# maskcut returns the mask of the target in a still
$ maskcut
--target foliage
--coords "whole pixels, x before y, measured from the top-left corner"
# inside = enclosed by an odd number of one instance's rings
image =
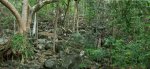
[[[111,46],[112,50],[111,48],[111,55],[110,57],[112,58],[112,62],[113,66],[122,67],[120,68],[125,67],[125,68],[130,67],[134,67],[132,68],[141,67],[147,67],[148,62],[146,61],[149,60],[149,49],[148,51],[149,47],[145,46],[144,47],[145,41],[146,40],[141,40],[143,39],[139,40],[133,41],[127,44],[126,44],[124,40],[120,39],[115,39],[111,37],[111,38],[112,39],[108,38],[104,41],[106,42],[105,45],[106,46]]]
[[[81,48],[95,48],[96,47],[94,43],[94,38],[93,40],[94,37],[90,35],[92,34],[84,34],[78,33],[74,33],[72,34],[71,35],[71,36],[68,41],[69,42],[65,43],[66,45],[71,46],[79,46]]]
[[[88,66],[87,64],[80,64],[79,66],[81,69]]]
[[[29,43],[27,39],[24,35],[18,34],[14,35],[12,38],[12,42],[11,40],[12,44],[12,47],[11,45],[12,49],[12,50],[14,54],[19,54],[17,53],[21,54],[21,55],[23,59],[26,58],[31,57],[33,54],[33,49],[31,45]]]
[[[106,50],[102,48],[97,49],[93,49],[89,48],[91,49],[85,49],[86,52],[90,59],[93,60],[102,61],[105,57],[109,55],[107,51]]]
[[[54,4],[50,5],[47,5],[42,8],[41,9],[38,13],[38,15],[41,15],[39,17],[41,21],[44,20],[48,19],[47,20],[54,18],[52,17],[49,16],[53,16],[54,16],[54,11],[50,11],[50,10],[54,10],[54,5],[53,7]],[[48,16],[46,15],[50,15]]]
[[[76,47],[83,48],[85,43],[84,37],[79,33],[73,33],[69,39],[64,43],[63,42],[64,47],[69,47],[67,46]]]
[[[85,8],[86,12],[85,15],[87,18],[88,22],[90,22],[94,19],[95,15],[95,11],[94,6],[95,8],[94,3],[96,1],[90,0],[86,0],[85,2],[86,10]]]
[[[111,52],[112,64],[114,67],[125,68],[132,67],[130,68],[135,68],[139,67],[146,68],[148,63],[146,60],[150,60],[148,59],[149,55],[148,56],[149,52],[149,36],[146,36],[150,34],[145,30],[145,25],[143,25],[147,22],[144,19],[148,17],[144,15],[150,14],[146,12],[150,10],[146,7],[149,6],[149,2],[147,1],[137,1],[127,0],[123,0],[121,1],[111,1],[109,5],[110,10],[110,14],[109,22],[107,25],[109,30],[114,30],[112,31],[113,35],[108,37],[109,38],[105,38],[105,41],[104,46],[107,48],[111,48]]]
[[[143,33],[144,31],[144,23],[143,18],[145,18],[145,16],[143,15],[147,14],[148,8],[147,10],[148,3],[147,5],[148,1],[141,1],[124,0],[120,1],[113,1],[109,4],[110,8],[110,14],[111,18],[108,25],[113,28],[120,29],[118,30],[117,30],[116,34],[121,34],[117,36],[120,36],[121,38],[128,37],[132,36],[134,38],[138,37],[135,35],[139,35]],[[127,35],[128,35],[130,36],[125,36]],[[123,34],[124,36],[122,36]]]
[[[107,59],[111,59],[110,63],[112,59],[112,62],[110,66],[122,68],[138,68],[136,67],[145,68],[149,68],[150,58],[150,36],[149,38],[150,32],[149,34],[150,29],[149,26],[150,26],[149,22],[150,16],[149,18],[150,12],[150,1],[144,0],[108,0],[110,1],[102,0],[81,0],[79,4],[79,31],[71,34],[67,32],[68,37],[63,44],[63,47],[68,46],[66,47],[71,46],[71,48],[82,49],[85,51],[87,57],[88,56],[89,57],[91,61],[101,64],[105,63],[106,62],[101,62]],[[33,49],[25,36],[18,34],[13,36],[12,40],[12,44],[13,52],[15,53],[20,52],[25,58],[30,57],[33,53]],[[44,6],[43,7],[38,13],[37,16],[41,21],[44,20],[51,22],[56,18],[52,17],[56,14],[56,4],[52,4]],[[75,9],[74,6],[74,1],[70,1],[70,6],[68,12],[69,13],[66,18],[67,21],[64,21],[65,25],[72,27],[74,23],[72,23]],[[6,26],[13,21],[14,17],[12,16],[8,17],[10,12],[8,12],[8,15],[4,15],[0,13],[0,16],[5,16],[0,19],[0,23],[6,24]],[[67,6],[67,1],[69,0],[60,0],[59,2],[60,8],[59,6],[60,15],[65,14],[65,13]],[[11,3],[19,10],[21,10],[21,1],[23,0],[14,1],[16,0],[10,0]],[[97,43],[98,43],[98,39],[102,39],[101,47],[99,48],[96,47]],[[32,7],[36,2],[36,0],[29,0],[31,4]],[[81,63],[80,68],[88,66],[88,64]],[[63,27],[58,22],[58,28]],[[84,33],[80,33],[80,29],[85,31]],[[3,12],[5,12],[9,10],[4,8]],[[60,32],[58,30],[57,33],[59,33]],[[104,31],[104,34],[101,32]],[[49,32],[53,32],[53,30]],[[80,19],[83,19],[83,21],[81,20]],[[80,5],[83,4],[85,5]],[[63,26],[66,27],[68,26]],[[57,35],[60,36],[59,34]]]

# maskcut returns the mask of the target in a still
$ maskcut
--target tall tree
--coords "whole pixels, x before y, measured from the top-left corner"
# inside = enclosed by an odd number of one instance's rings
[[[74,2],[74,21],[73,30],[75,33],[75,24],[76,26],[76,32],[78,32],[78,8],[79,0],[74,0],[75,4]]]
[[[56,15],[55,13],[54,26],[54,34],[53,47],[53,52],[56,53],[56,43],[58,39],[57,38],[57,26],[58,20],[60,16],[60,13],[59,8],[60,10],[59,1],[56,5],[56,13],[55,11]]]
[[[27,33],[30,27],[31,21],[32,23],[32,18],[35,13],[35,12],[39,11],[42,7],[50,3],[53,3],[59,1],[57,0],[38,0],[38,1],[32,8],[30,5],[28,1],[29,0],[22,0],[23,5],[22,6],[22,16],[16,8],[15,8],[13,4],[12,4],[7,0],[0,0],[0,4],[1,3],[10,10],[15,17],[17,21],[18,25],[18,32],[22,34],[26,33],[26,31]]]

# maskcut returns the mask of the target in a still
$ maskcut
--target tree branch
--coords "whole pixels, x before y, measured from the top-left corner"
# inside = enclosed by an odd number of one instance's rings
[[[38,11],[44,6],[50,3],[58,2],[58,0],[43,0],[39,1],[36,5],[33,6],[31,10],[32,10],[32,14],[33,14]]]
[[[21,17],[17,9],[7,0],[0,0],[0,1],[4,6],[8,8],[15,17],[19,24],[20,22],[21,24]]]

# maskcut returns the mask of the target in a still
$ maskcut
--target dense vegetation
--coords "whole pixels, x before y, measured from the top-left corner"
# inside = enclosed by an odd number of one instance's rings
[[[20,25],[18,25],[16,17],[13,15],[9,9],[3,5],[2,0],[0,6],[0,33],[2,42],[0,51],[0,55],[1,61],[5,63],[9,60],[15,59],[16,61],[21,60],[21,63],[25,64],[30,63],[27,61],[32,61],[36,60],[37,54],[42,54],[41,63],[39,60],[40,65],[44,64],[44,68],[48,68],[46,63],[48,62],[54,65],[52,69],[93,69],[122,69],[150,69],[150,36],[149,38],[150,32],[150,5],[150,1],[146,0],[56,0],[56,2],[45,5],[31,17],[32,21],[31,25],[29,30],[24,33],[18,33],[18,29],[20,29]],[[8,0],[11,4],[15,6],[17,10],[21,13],[22,9],[22,0]],[[37,3],[40,3],[41,0],[29,0],[29,4],[32,6]],[[50,55],[43,56],[44,52],[48,52]],[[56,59],[54,64],[52,59]],[[1,68],[4,64],[0,64]]]

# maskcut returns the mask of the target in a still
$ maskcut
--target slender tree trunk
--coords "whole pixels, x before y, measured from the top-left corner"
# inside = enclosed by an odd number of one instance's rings
[[[74,21],[73,28],[73,32],[75,32],[75,29],[77,33],[78,31],[78,1],[75,1],[74,10],[75,11],[74,14]],[[76,25],[76,26],[75,27],[75,25]]]
[[[36,45],[38,45],[38,22],[37,20],[36,29]],[[36,15],[36,17],[37,17],[37,16]]]
[[[66,18],[69,14],[70,1],[71,0],[67,0],[67,7],[65,12],[64,19],[62,23],[65,23]]]
[[[78,2],[77,0],[75,4],[76,8],[76,16],[75,14],[76,18],[76,31],[78,34],[79,30],[78,32],[79,23],[78,16],[79,18],[78,13]]]
[[[77,15],[76,6],[76,1],[73,2],[75,2],[74,7],[74,15],[73,28],[73,32],[75,32],[76,19],[76,13]]]
[[[28,6],[28,11],[27,24],[26,25],[27,31],[31,31],[30,26],[32,22],[32,18],[35,14],[34,15],[32,11]]]
[[[32,34],[33,36],[36,32],[36,27],[37,23],[36,12],[35,14],[33,27],[33,31]]]
[[[59,17],[59,1],[57,4],[56,10],[56,14],[54,24],[55,22],[54,27],[54,35],[53,46],[53,50],[55,54],[56,52],[56,48],[57,36],[57,25]]]
[[[16,21],[14,19],[14,35],[16,32]]]

